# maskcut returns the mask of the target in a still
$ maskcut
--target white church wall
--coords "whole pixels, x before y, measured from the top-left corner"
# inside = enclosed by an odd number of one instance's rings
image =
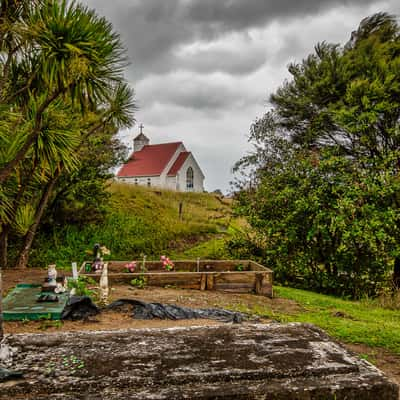
[[[171,158],[162,172],[160,176],[161,182],[167,185],[167,180],[168,176],[167,175],[169,171],[175,162],[178,157],[180,153],[186,151],[186,150],[185,146],[181,143],[178,147],[174,154]],[[176,190],[175,187],[174,190]]]
[[[143,176],[141,177],[122,177],[118,178],[118,181],[121,182],[136,185],[154,187],[163,187],[159,176]]]
[[[183,164],[179,171],[177,175],[178,184],[177,185],[177,190],[184,191],[204,192],[204,176],[201,171],[197,163],[192,154],[190,154]],[[193,188],[187,188],[186,174],[189,167],[192,167],[193,171]]]
[[[170,190],[177,190],[177,180],[176,176],[167,176],[166,179],[166,188]]]

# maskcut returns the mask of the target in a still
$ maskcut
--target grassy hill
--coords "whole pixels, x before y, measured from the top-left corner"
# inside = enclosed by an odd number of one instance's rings
[[[110,187],[111,196],[110,203],[104,219],[101,223],[88,225],[82,228],[71,226],[62,227],[49,235],[39,236],[31,255],[30,265],[37,266],[44,266],[55,261],[60,266],[68,266],[73,261],[81,262],[88,258],[87,253],[96,242],[104,245],[111,250],[111,259],[118,260],[129,260],[144,256],[157,259],[164,253],[174,257],[185,256],[184,251],[197,243],[206,241],[212,238],[217,238],[227,230],[231,217],[230,201],[211,194],[203,193],[182,193],[130,185],[113,183]]]

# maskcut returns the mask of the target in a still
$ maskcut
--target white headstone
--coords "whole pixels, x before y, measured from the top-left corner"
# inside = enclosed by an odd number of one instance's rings
[[[76,262],[72,262],[72,275],[74,280],[77,280],[78,278],[77,264]]]

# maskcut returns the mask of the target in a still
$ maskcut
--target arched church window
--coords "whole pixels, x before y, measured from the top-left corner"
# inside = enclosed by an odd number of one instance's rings
[[[189,189],[193,189],[194,185],[194,175],[192,167],[190,167],[187,169],[186,176],[186,188]]]

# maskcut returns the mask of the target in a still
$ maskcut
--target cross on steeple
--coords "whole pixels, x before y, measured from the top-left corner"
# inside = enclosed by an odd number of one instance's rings
[[[144,126],[143,124],[140,124],[139,129],[140,127],[140,134],[143,134],[143,130]]]

